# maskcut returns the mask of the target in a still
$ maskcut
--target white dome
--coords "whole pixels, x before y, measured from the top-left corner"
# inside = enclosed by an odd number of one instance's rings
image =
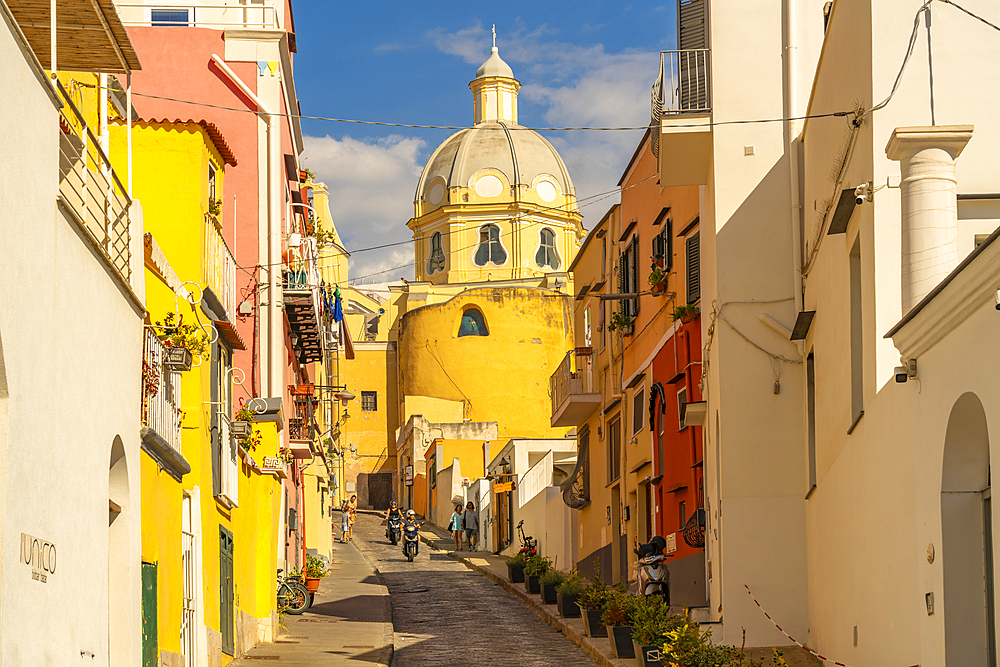
[[[490,56],[487,60],[477,71],[476,78],[493,77],[499,77],[514,78],[512,69],[499,55],[497,47],[494,46]]]
[[[470,179],[483,169],[492,168],[501,172],[510,184],[530,187],[538,176],[547,175],[563,195],[574,194],[574,187],[567,168],[556,150],[546,139],[536,132],[511,123],[502,121],[481,123],[471,128],[462,130],[447,138],[431,155],[418,183],[415,199],[426,198],[425,187],[439,176],[443,180],[445,188],[458,187],[472,187]]]

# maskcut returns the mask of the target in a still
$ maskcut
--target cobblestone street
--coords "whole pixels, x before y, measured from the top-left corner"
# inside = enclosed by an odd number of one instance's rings
[[[591,658],[574,644],[543,622],[521,602],[483,576],[454,561],[444,551],[436,551],[422,542],[417,560],[410,564],[402,554],[401,548],[390,545],[384,535],[384,523],[375,516],[359,514],[355,530],[356,543],[380,571],[391,596],[396,643],[393,667],[489,665],[495,667],[593,665]]]

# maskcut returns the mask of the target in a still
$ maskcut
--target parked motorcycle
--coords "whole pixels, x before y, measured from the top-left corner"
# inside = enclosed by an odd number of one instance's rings
[[[408,522],[403,527],[403,545],[402,552],[411,563],[417,555],[419,550],[419,524]]]
[[[386,535],[392,545],[397,545],[401,537],[401,528],[402,520],[399,516],[389,516]]]
[[[639,576],[639,593],[645,596],[660,595],[668,605],[670,601],[669,583],[670,575],[665,563],[668,557],[663,553],[666,546],[666,540],[660,536],[654,536],[650,542],[642,545],[634,551],[639,558],[637,565]]]

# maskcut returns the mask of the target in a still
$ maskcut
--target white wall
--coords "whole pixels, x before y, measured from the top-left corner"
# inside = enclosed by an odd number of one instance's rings
[[[0,110],[0,132],[5,138],[4,158],[0,164],[0,286],[0,336],[8,399],[6,433],[0,416],[0,462],[6,456],[6,470],[0,470],[5,490],[2,508],[2,583],[0,587],[0,621],[3,662],[8,665],[81,664],[81,653],[95,655],[92,665],[109,664],[109,468],[114,438],[121,437],[125,455],[127,490],[122,497],[123,514],[116,523],[130,547],[114,559],[122,564],[111,573],[122,593],[116,605],[129,628],[115,633],[116,644],[124,653],[121,664],[139,664],[140,654],[139,399],[142,321],[80,234],[56,208],[58,169],[58,119],[56,109],[5,23],[0,20],[0,55],[5,63]],[[19,561],[22,533],[56,545],[56,569],[44,583],[32,579],[32,567]]]

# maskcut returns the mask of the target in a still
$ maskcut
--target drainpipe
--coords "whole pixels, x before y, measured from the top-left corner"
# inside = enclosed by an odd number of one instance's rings
[[[279,117],[266,106],[260,99],[231,69],[219,55],[213,54],[210,58],[234,84],[257,105],[259,112],[266,117],[267,131],[267,180],[268,184],[267,237],[267,264],[268,288],[267,311],[268,316],[267,333],[267,382],[265,388],[269,397],[284,396],[280,380],[283,376],[283,324],[279,309],[279,300],[277,274],[280,269],[280,194],[280,146]]]
[[[951,125],[927,127],[899,127],[894,130],[885,150],[887,157],[900,162],[901,178],[901,314],[905,315],[948,275],[959,264],[957,209],[957,182],[955,161],[972,137],[974,125]]]
[[[796,317],[803,309],[802,244],[802,209],[799,176],[798,138],[801,132],[801,120],[786,120],[786,151],[788,156],[793,255],[793,294]],[[784,0],[784,37],[785,73],[784,116],[789,119],[800,116],[797,97],[798,81],[797,20],[796,2],[792,0]],[[801,356],[804,349],[803,341],[796,341],[796,345]]]

